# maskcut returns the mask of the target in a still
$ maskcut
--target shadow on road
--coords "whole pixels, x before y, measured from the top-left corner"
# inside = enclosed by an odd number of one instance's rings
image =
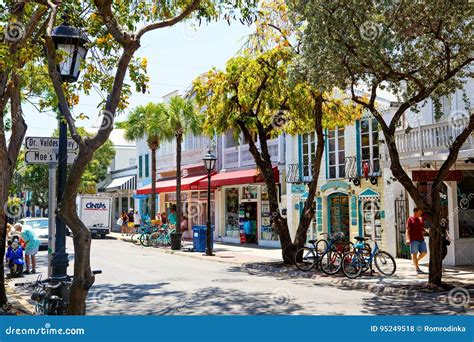
[[[195,292],[175,291],[164,287],[167,283],[159,283],[155,284],[126,284],[116,285],[110,284],[94,285],[89,295],[87,303],[88,314],[95,315],[226,315],[283,315],[294,314],[303,309],[301,306],[279,297],[275,299],[275,294],[270,292],[266,293],[258,292],[251,293],[241,291],[237,289],[224,289],[216,287],[207,287]]]

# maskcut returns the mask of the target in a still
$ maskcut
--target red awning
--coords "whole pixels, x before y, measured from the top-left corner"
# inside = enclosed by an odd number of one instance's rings
[[[218,187],[232,185],[245,184],[260,183],[264,182],[263,177],[257,169],[250,169],[246,170],[243,170],[227,172],[223,172],[216,174],[211,177],[211,187]],[[276,182],[279,182],[279,173],[277,167],[273,167],[273,171],[274,177]],[[199,188],[207,188],[208,183],[206,178],[199,182]]]
[[[199,181],[208,176],[204,175],[195,176],[183,177],[181,180],[181,190],[184,191],[199,189]],[[174,192],[176,191],[176,179],[174,178],[172,179],[164,180],[156,182],[156,193]],[[136,190],[136,194],[151,194],[151,184]]]

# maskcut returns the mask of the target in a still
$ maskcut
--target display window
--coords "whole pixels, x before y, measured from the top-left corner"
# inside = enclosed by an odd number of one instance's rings
[[[382,228],[381,219],[380,204],[380,200],[374,200],[376,199],[368,201],[364,201],[362,207],[362,216],[363,224],[364,236],[377,240],[382,240]]]
[[[465,171],[463,180],[457,183],[458,211],[459,238],[474,238],[474,171]]]
[[[258,197],[258,186],[254,185],[250,185],[242,188],[242,199],[247,200],[251,200],[255,199],[255,201]]]
[[[224,236],[228,237],[237,238],[240,236],[239,211],[239,188],[226,188],[225,191],[225,223]]]

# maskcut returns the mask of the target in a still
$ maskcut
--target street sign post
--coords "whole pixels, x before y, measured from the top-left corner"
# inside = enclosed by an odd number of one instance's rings
[[[42,150],[36,151],[28,150],[25,154],[25,162],[28,164],[42,164],[57,163],[59,158],[59,153],[54,150]],[[71,165],[74,161],[77,155],[75,152],[67,152],[67,163]]]
[[[27,150],[48,150],[46,151],[55,150],[59,150],[59,138],[47,137],[25,137],[25,146]],[[77,143],[72,139],[68,139],[67,143],[67,147],[68,151],[77,151],[79,147]]]

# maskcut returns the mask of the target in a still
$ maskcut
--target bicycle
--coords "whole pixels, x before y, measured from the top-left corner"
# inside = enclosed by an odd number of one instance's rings
[[[31,299],[36,302],[35,307],[35,315],[66,315],[69,305],[69,299],[73,278],[72,276],[68,276],[58,279],[47,278],[43,280],[40,273],[36,281],[28,283],[16,283],[15,286],[25,286],[33,288]],[[91,271],[94,275],[103,273],[101,270]]]
[[[308,271],[318,265],[318,261],[321,255],[327,250],[328,242],[324,238],[319,240],[310,240],[307,242],[313,246],[305,246],[297,250],[294,255],[294,262],[296,267],[300,270],[304,271]],[[327,233],[320,233],[320,235],[327,235]]]
[[[345,276],[351,279],[358,278],[361,274],[369,269],[370,269],[373,274],[373,263],[374,263],[378,271],[385,276],[390,276],[394,274],[396,270],[396,263],[393,257],[387,252],[380,250],[377,241],[367,238],[358,236],[354,238],[357,240],[353,250],[346,252],[343,257],[342,265],[342,269]],[[370,240],[374,242],[374,247],[369,253],[366,247],[367,246],[366,241]]]
[[[342,232],[338,232],[329,237],[327,249],[321,256],[319,259],[319,266],[324,273],[328,275],[333,275],[337,273],[341,270],[342,264],[342,260],[344,252],[349,251],[353,248],[353,243],[349,241],[344,242],[344,235]]]

